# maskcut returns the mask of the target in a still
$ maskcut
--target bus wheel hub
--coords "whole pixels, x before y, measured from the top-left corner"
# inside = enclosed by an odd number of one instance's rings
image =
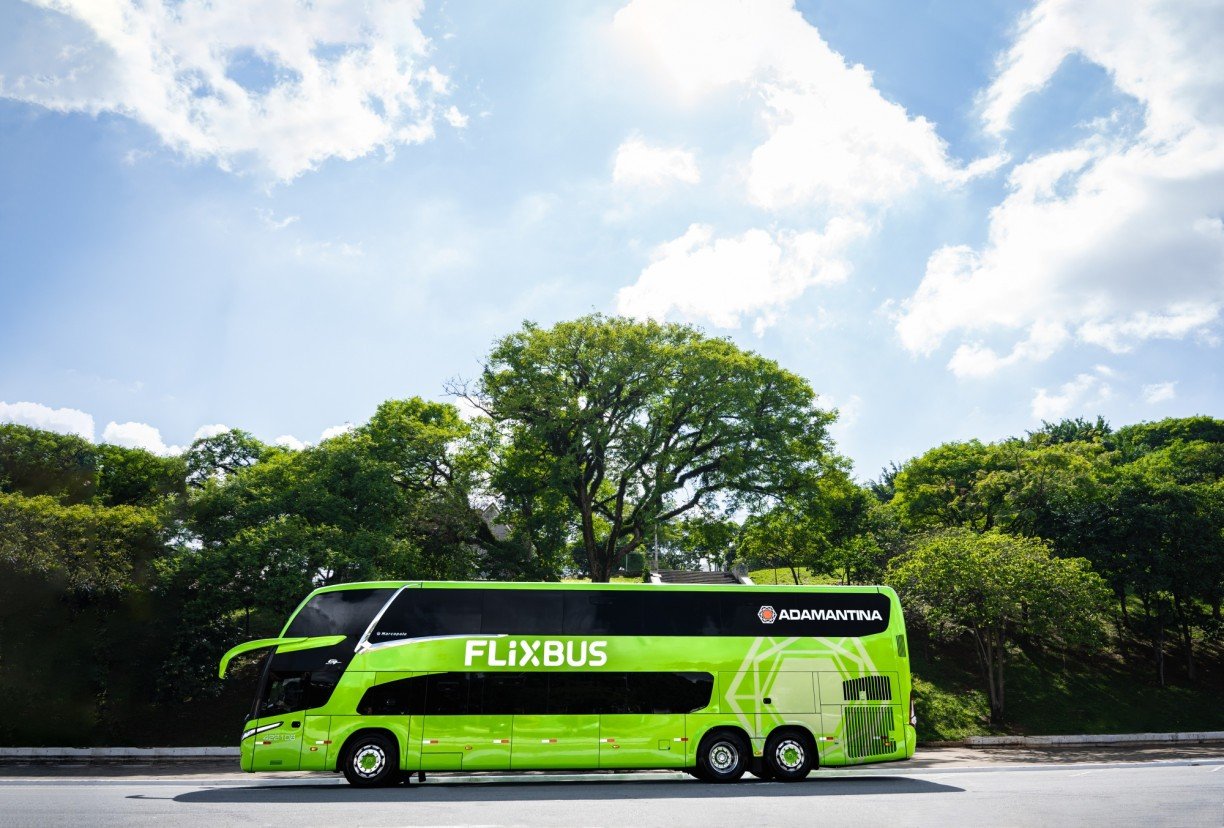
[[[385,755],[381,749],[372,745],[366,745],[359,749],[354,759],[354,767],[358,774],[364,777],[372,777],[378,774],[385,763]]]
[[[803,747],[796,741],[792,739],[786,739],[779,744],[775,753],[775,757],[779,766],[787,770],[796,770],[801,766],[804,760],[804,754]]]
[[[710,765],[720,772],[724,772],[734,767],[738,759],[738,752],[730,745],[724,742],[720,742],[713,747],[710,756]]]

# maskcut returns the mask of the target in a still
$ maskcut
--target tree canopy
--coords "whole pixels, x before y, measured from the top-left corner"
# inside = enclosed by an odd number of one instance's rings
[[[749,506],[798,488],[805,476],[820,470],[832,458],[827,428],[834,415],[817,407],[811,386],[772,361],[684,325],[643,322],[594,315],[544,328],[530,323],[496,343],[477,384],[458,389],[488,415],[497,431],[500,447],[492,477],[494,488],[517,492],[555,492],[563,498],[592,578],[605,582],[625,554],[645,544],[653,528],[699,508],[709,512]]]
[[[1098,617],[1108,590],[1085,558],[1055,558],[1046,544],[1036,539],[1011,536],[995,530],[979,534],[966,529],[949,529],[929,536],[893,562],[886,579],[904,596],[907,608],[939,633],[950,636],[968,633],[974,642],[989,699],[992,720],[999,721],[1005,713],[1005,665],[1008,646],[1017,635],[1058,640],[1063,644],[1090,641],[1099,628]]]

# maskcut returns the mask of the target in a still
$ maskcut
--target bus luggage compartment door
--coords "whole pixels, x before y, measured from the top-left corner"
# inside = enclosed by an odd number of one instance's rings
[[[459,761],[458,769],[471,770],[503,770],[510,769],[512,716],[506,715],[458,715],[442,716],[425,716],[422,734],[422,767],[440,770],[457,756]]]
[[[598,741],[600,728],[599,715],[515,715],[513,719],[511,765],[513,769],[591,769],[599,767]]]
[[[684,766],[687,744],[685,718],[684,714],[608,714],[600,716],[599,763],[600,768],[664,768]]]

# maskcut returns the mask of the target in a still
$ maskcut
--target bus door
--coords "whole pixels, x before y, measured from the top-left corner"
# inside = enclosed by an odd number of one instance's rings
[[[300,671],[272,671],[268,673],[266,689],[262,699],[259,718],[253,722],[258,729],[254,736],[253,767],[255,771],[300,769],[303,740],[304,702],[308,673]]]
[[[300,770],[325,770],[328,752],[331,717],[324,715],[316,715],[307,713],[303,718],[301,759]]]

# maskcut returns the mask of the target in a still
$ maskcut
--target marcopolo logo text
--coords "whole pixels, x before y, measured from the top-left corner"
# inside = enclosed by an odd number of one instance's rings
[[[607,663],[606,641],[583,641],[472,639],[466,641],[465,656],[465,666],[471,666],[478,660],[489,667],[585,667],[601,667]]]

